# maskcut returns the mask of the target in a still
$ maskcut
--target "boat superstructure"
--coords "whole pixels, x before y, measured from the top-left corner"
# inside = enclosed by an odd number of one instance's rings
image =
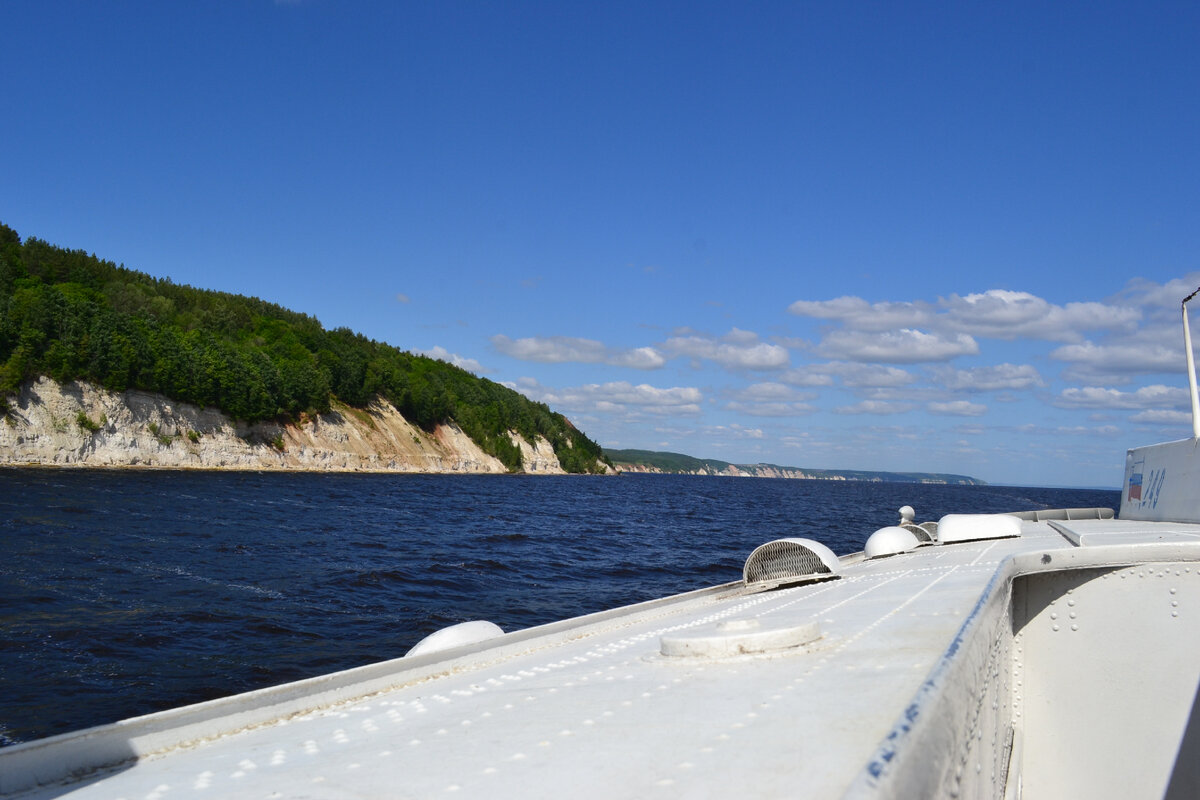
[[[445,632],[407,657],[0,750],[0,794],[32,798],[317,797],[721,797],[1200,797],[1200,506],[1196,481],[1198,437],[1129,451],[1119,518],[1109,509],[1066,509],[998,515],[954,515],[918,527],[910,513],[870,538],[864,552],[839,558],[812,539],[777,539],[749,555],[743,581],[503,635],[484,623]]]

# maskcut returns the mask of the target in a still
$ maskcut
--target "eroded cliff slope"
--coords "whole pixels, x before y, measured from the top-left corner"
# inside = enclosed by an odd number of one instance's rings
[[[338,404],[328,413],[304,416],[298,424],[238,423],[218,411],[175,402],[163,396],[137,390],[115,393],[84,382],[59,383],[44,377],[23,385],[0,425],[0,465],[114,467],[118,466],[221,469],[470,473],[503,473],[508,471],[499,460],[487,454],[454,424],[439,425],[430,434],[411,424],[392,405],[378,400],[361,410]],[[559,474],[564,472],[549,442],[540,436],[532,443],[513,433],[513,440],[522,450],[524,473]]]

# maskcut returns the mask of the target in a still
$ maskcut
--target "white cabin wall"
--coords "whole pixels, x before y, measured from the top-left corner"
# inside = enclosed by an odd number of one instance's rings
[[[1200,736],[1184,737],[1193,713],[1200,673],[1200,567],[1193,561],[1035,573],[1016,578],[1013,585],[1014,653],[1014,713],[1022,754],[1013,771],[1023,798],[1159,798],[1165,796],[1200,797],[1184,788],[1200,786]]]

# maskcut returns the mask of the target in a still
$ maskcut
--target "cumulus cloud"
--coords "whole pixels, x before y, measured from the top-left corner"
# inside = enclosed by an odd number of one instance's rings
[[[622,381],[563,388],[544,387],[535,380],[526,378],[509,385],[534,400],[545,403],[557,409],[625,415],[699,415],[703,395],[698,388],[690,387],[658,388],[645,383],[636,385]]]
[[[932,402],[927,405],[927,409],[934,414],[948,416],[966,416],[971,417],[982,416],[988,408],[984,405],[962,400],[944,402]]]
[[[978,344],[971,336],[964,334],[948,336],[907,328],[879,333],[852,330],[837,330],[827,335],[817,348],[817,352],[825,357],[855,361],[893,363],[914,363],[944,361],[963,355],[973,355],[979,352]]]
[[[1137,308],[1092,302],[1074,303],[1058,306],[1029,293],[996,289],[964,296],[953,295],[938,302],[944,313],[943,321],[952,329],[982,337],[1009,340],[1020,338],[1040,339],[1050,341],[1080,341],[1083,330],[1131,330],[1142,315]]]
[[[1094,374],[1122,373],[1131,374],[1148,374],[1166,372],[1178,372],[1183,364],[1183,344],[1170,341],[1147,341],[1130,340],[1101,346],[1090,341],[1077,344],[1065,345],[1052,351],[1049,356],[1057,360],[1069,362],[1077,369],[1082,369]],[[1177,333],[1173,332],[1172,339],[1178,337]]]
[[[781,372],[777,376],[780,381],[793,386],[808,387],[817,387],[832,386],[834,382],[832,376],[822,371],[817,367],[803,367],[787,369]]]
[[[927,325],[933,318],[933,309],[929,304],[913,302],[881,302],[872,304],[859,297],[844,296],[833,300],[823,301],[795,301],[788,308],[788,312],[795,315],[836,321],[857,330],[878,331]]]
[[[449,363],[460,368],[473,373],[480,374],[488,372],[477,360],[463,357],[451,352],[440,346],[436,346],[428,350],[417,352],[420,354]]]
[[[791,403],[777,402],[746,403],[735,401],[731,401],[724,407],[728,410],[760,417],[789,417],[802,416],[814,413],[817,409],[813,404],[798,402]]]
[[[600,363],[616,366],[650,370],[662,367],[667,359],[655,348],[645,347],[623,350],[610,348],[598,341],[588,339],[558,336],[550,337],[529,337],[515,340],[503,335],[491,336],[491,344],[501,353],[521,360],[545,363]]]
[[[904,413],[912,410],[914,406],[908,403],[901,403],[873,400],[865,400],[853,405],[839,407],[833,410],[838,414],[853,415],[871,414],[876,415],[888,415]]]
[[[1092,427],[1086,426],[1061,426],[1053,430],[1057,433],[1072,435],[1078,435],[1092,437],[1097,435],[1110,437],[1119,434],[1120,430],[1118,427],[1110,425]]]
[[[1106,303],[1088,302],[1056,305],[1028,292],[994,289],[963,296],[955,294],[932,303],[921,301],[894,301],[870,303],[862,298],[846,296],[824,301],[798,300],[787,307],[791,314],[839,323],[842,330],[859,334],[918,329],[950,341],[959,336],[1011,340],[1023,338],[1068,342],[1083,340],[1083,331],[1127,331],[1134,330],[1143,312],[1127,299]],[[821,346],[828,347],[831,343],[828,336]]]
[[[757,334],[735,328],[719,339],[696,334],[673,336],[666,341],[664,348],[673,354],[711,361],[730,369],[770,370],[785,367],[789,360],[789,353],[784,347],[760,341]]]
[[[1141,411],[1131,416],[1131,420],[1135,422],[1166,425],[1191,426],[1191,412],[1161,409]]]
[[[789,386],[776,382],[762,382],[750,385],[738,393],[739,398],[755,402],[784,400],[789,401],[799,399],[812,399],[813,395],[809,393],[801,393]]]
[[[934,367],[933,372],[933,380],[949,390],[974,392],[1030,389],[1046,385],[1036,368],[1031,365],[1016,365],[1009,363],[1003,363],[998,365],[959,370],[948,366]]]
[[[895,367],[872,364],[834,361],[814,368],[830,375],[836,376],[844,386],[855,388],[895,388],[909,385],[917,380],[916,376],[906,370]]]
[[[765,382],[754,384],[736,393],[733,398],[725,405],[725,409],[755,416],[774,417],[800,416],[813,413],[816,409],[808,402],[815,396],[810,393],[802,393],[789,386],[775,382]]]
[[[735,344],[750,345],[757,343],[760,337],[754,332],[733,327],[722,339],[726,342]]]
[[[1142,309],[1147,318],[1155,321],[1168,323],[1177,330],[1179,325],[1180,305],[1183,299],[1200,285],[1200,272],[1194,272],[1161,285],[1141,278],[1132,279],[1122,291],[1112,298],[1112,302],[1131,306]]]
[[[1063,390],[1053,404],[1062,408],[1148,409],[1181,408],[1190,405],[1189,393],[1182,388],[1159,385],[1153,385],[1140,388],[1132,392],[1126,392],[1111,388],[1093,387],[1071,388]]]

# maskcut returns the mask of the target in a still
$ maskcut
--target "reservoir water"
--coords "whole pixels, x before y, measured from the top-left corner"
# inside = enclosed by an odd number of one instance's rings
[[[950,513],[1119,505],[1115,491],[669,476],[578,477],[373,475],[85,470],[0,469],[0,747],[167,708],[401,656],[425,634],[468,619],[491,619],[507,631],[739,579],[744,558],[762,542],[786,536],[814,537],[840,554],[858,551],[871,531],[896,522],[899,505],[914,505],[919,522]]]

